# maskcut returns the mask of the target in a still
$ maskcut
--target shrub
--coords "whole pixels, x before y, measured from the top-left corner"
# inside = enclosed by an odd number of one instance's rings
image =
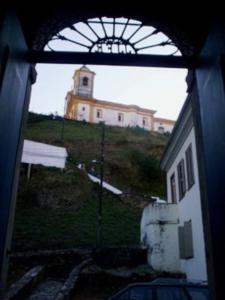
[[[161,172],[159,165],[159,160],[156,156],[151,154],[147,154],[137,149],[133,149],[131,154],[132,156],[133,164],[134,162],[137,166],[142,176],[145,181],[158,179],[160,178],[162,173]]]

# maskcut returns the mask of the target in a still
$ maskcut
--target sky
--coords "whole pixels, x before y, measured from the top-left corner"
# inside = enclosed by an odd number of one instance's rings
[[[105,66],[87,65],[88,68],[96,73],[94,85],[94,90],[93,94],[96,99],[127,104],[133,104],[145,108],[156,110],[155,116],[165,118],[176,120],[187,95],[185,78],[188,70],[182,69],[154,68],[136,67],[125,67]],[[81,65],[70,65],[38,64],[36,68],[38,74],[37,81],[34,85],[32,90],[30,106],[29,110],[33,112],[47,114],[56,113],[63,116],[65,99],[66,94],[71,88],[73,84],[72,76],[75,70],[81,67]]]

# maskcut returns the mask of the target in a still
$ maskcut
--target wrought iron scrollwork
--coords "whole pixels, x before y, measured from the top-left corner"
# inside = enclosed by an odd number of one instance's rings
[[[78,52],[87,52],[127,54],[158,54],[171,55],[180,54],[178,49],[174,43],[171,40],[158,30],[150,26],[145,26],[139,21],[126,18],[112,18],[103,17],[99,18],[89,19],[87,21],[78,23],[66,28],[54,36],[47,44],[45,50],[51,50],[53,51],[62,50]],[[60,45],[58,41],[67,42],[64,46]],[[163,46],[163,50],[159,49]]]

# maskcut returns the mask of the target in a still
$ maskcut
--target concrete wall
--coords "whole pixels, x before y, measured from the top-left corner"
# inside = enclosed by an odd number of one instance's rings
[[[185,172],[186,168],[185,152],[189,145],[192,144],[193,161],[194,169],[194,176],[195,182],[193,186],[188,190],[187,190],[185,195],[181,201],[178,200],[178,209],[180,224],[180,226],[183,226],[184,222],[191,220],[192,224],[193,243],[194,257],[190,259],[181,259],[181,270],[186,273],[188,278],[195,279],[207,279],[206,267],[205,252],[205,248],[203,232],[202,218],[200,198],[200,194],[199,179],[196,149],[195,136],[194,130],[193,126],[188,136],[170,168],[167,174],[167,182],[168,202],[172,202],[171,197],[170,177],[175,172],[176,183],[176,187],[177,199],[179,199],[179,190],[178,183],[177,166],[181,159],[183,158],[185,162]],[[186,187],[187,185],[187,173],[186,175]]]
[[[149,265],[153,267],[153,269],[160,271],[175,272],[180,272],[181,269],[179,257],[178,238],[178,208],[176,204],[160,204],[156,203],[154,204],[150,204],[144,208],[142,215],[141,224],[141,243],[148,247],[148,261]]]

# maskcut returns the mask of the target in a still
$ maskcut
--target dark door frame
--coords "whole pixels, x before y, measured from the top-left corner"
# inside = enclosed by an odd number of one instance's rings
[[[221,230],[221,226],[225,225],[225,218],[223,215],[225,212],[225,184],[224,180],[225,176],[225,137],[224,131],[225,117],[225,110],[221,111],[219,104],[223,106],[223,102],[225,102],[222,68],[218,59],[224,51],[225,47],[225,42],[222,43],[225,32],[224,26],[220,26],[216,28],[220,34],[212,32],[210,37],[201,56],[202,61],[199,65],[192,61],[186,61],[182,58],[164,58],[157,56],[148,57],[148,59],[142,57],[117,56],[117,61],[112,62],[112,57],[102,55],[96,56],[60,53],[27,52],[27,56],[22,59],[28,66],[31,63],[77,63],[120,65],[166,67],[186,67],[190,68],[197,67],[195,74],[196,78],[196,89],[198,97],[195,97],[193,106],[194,110],[194,118],[196,125],[198,148],[199,167],[201,179],[202,198],[205,234],[208,234],[207,242],[209,243],[207,257],[208,274],[212,291],[211,298],[219,300],[224,299],[225,291],[224,279],[225,269],[225,259],[223,250],[225,250],[225,236]],[[14,142],[8,144],[9,149],[3,151],[11,151],[15,145],[17,150],[12,153],[11,162],[14,167],[8,173],[4,168],[1,174],[7,184],[2,192],[0,188],[0,201],[3,206],[0,207],[6,207],[6,214],[4,219],[8,224],[1,224],[4,235],[4,239],[0,245],[1,261],[1,272],[4,268],[3,258],[7,257],[9,233],[11,230],[13,221],[12,218],[15,205],[15,195],[18,176],[18,166],[21,155],[22,147],[22,129],[26,113],[28,109],[29,97],[32,80],[25,72],[22,79],[26,83],[25,93],[21,94],[23,105],[23,111],[13,125],[20,129],[15,131]],[[216,151],[216,159],[212,156],[210,143],[222,142],[224,155],[221,151]],[[209,93],[218,103],[212,104],[207,93],[207,88]],[[5,78],[4,73],[0,80],[0,84],[4,83]],[[21,61],[21,56],[15,56],[14,61]],[[15,29],[21,30],[18,20],[17,22]],[[214,195],[221,198],[215,204]],[[3,103],[0,97],[0,104],[5,105],[10,105],[7,102]],[[216,88],[214,96],[212,94],[215,84],[216,82]],[[219,180],[220,186],[215,182],[214,177]],[[219,271],[220,267],[223,269],[222,276]],[[217,126],[216,117],[218,117],[219,127]],[[11,115],[5,115],[3,119],[5,119]],[[19,64],[18,69],[20,72],[21,67]],[[211,58],[209,63],[206,58]],[[6,191],[8,196],[5,199]],[[8,86],[8,90],[13,87]],[[222,162],[219,158],[224,158]],[[218,167],[218,173],[215,173]],[[211,76],[213,73],[216,77]],[[6,126],[5,122],[1,123]],[[210,113],[214,113],[213,117]]]

